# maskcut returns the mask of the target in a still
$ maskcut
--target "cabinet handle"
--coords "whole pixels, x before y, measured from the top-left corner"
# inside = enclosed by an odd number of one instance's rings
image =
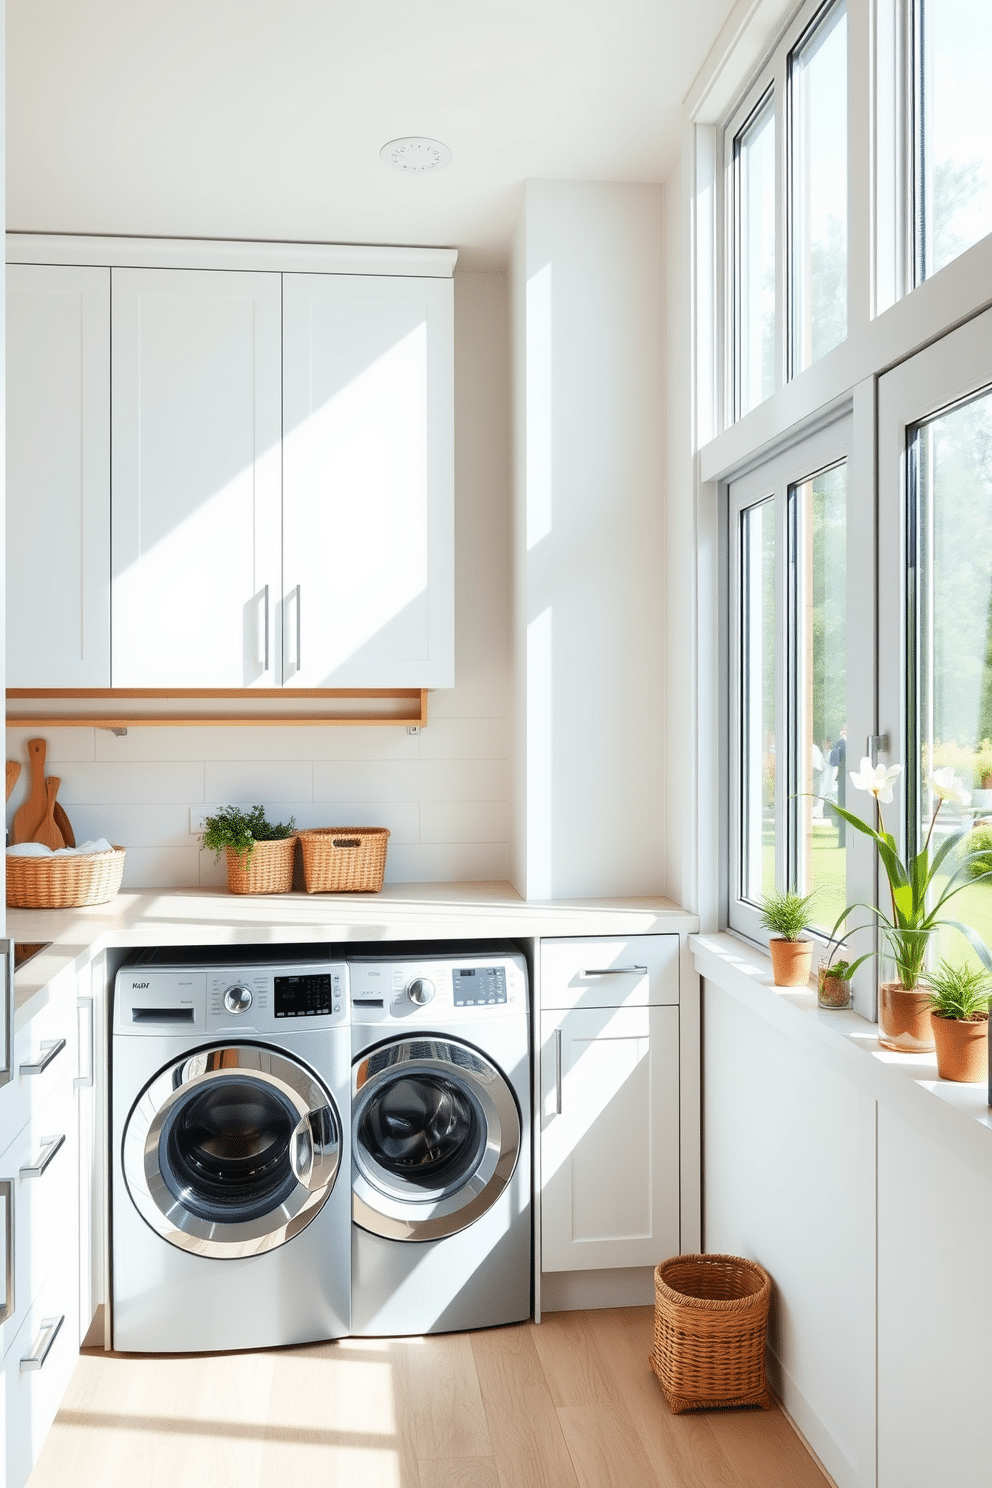
[[[15,1270],[14,1263],[14,1253],[15,1233],[13,1219],[13,1211],[14,1205],[12,1180],[0,1181],[0,1194],[4,1207],[4,1298],[0,1310],[0,1323],[4,1322],[13,1315],[15,1308],[14,1285]]]
[[[21,1372],[41,1369],[44,1365],[48,1355],[64,1321],[64,1315],[57,1317],[42,1318],[41,1323],[41,1330],[35,1346],[31,1353],[21,1358],[20,1363]]]
[[[22,1178],[42,1176],[65,1141],[65,1134],[58,1134],[41,1138],[42,1149],[35,1163],[21,1167],[19,1171]]]
[[[586,969],[581,973],[583,977],[608,976],[635,973],[646,975],[648,970],[647,966],[634,965],[630,966],[593,969]]]
[[[12,939],[0,939],[0,953],[4,961],[2,976],[3,990],[3,1006],[0,1010],[0,1079],[0,1088],[11,1080],[13,1068],[13,1023],[14,1001],[14,943]]]
[[[19,1068],[22,1075],[32,1075],[44,1072],[66,1046],[66,1038],[41,1040],[40,1049],[45,1052],[40,1054],[37,1060],[30,1062],[22,1063]]]
[[[296,670],[301,671],[301,585],[297,584],[296,590]]]
[[[85,1045],[87,1052],[86,1069],[74,1078],[74,1088],[88,1088],[93,1086],[94,1080],[95,1035],[94,1022],[94,999],[90,997],[80,997],[76,999],[77,1015],[77,1032],[80,1052]],[[85,1038],[82,1036],[85,1027]]]
[[[556,1104],[555,1115],[562,1115],[562,1032],[559,1027],[555,1032],[555,1055],[556,1059],[555,1070],[556,1092]]]
[[[268,671],[270,662],[270,616],[269,593],[269,586],[267,583],[264,587],[264,661],[263,670]]]

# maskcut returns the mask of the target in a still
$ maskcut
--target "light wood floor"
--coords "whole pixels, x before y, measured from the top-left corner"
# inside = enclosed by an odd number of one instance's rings
[[[647,1362],[653,1336],[651,1308],[546,1315],[544,1323],[424,1339],[358,1340],[241,1355],[150,1357],[85,1351],[30,1482],[30,1488],[98,1488],[129,1483],[155,1488],[475,1488],[825,1488],[827,1481],[778,1409],[671,1415]]]

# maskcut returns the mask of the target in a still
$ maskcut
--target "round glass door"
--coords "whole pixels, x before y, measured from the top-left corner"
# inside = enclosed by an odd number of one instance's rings
[[[221,1258],[261,1253],[286,1242],[310,1222],[331,1192],[340,1162],[341,1128],[331,1095],[309,1070],[285,1055],[258,1045],[226,1046],[199,1051],[161,1071],[142,1092],[125,1128],[122,1154],[126,1183],[137,1209],[158,1234],[179,1248]]]
[[[450,1040],[403,1040],[386,1045],[357,1061],[353,1071],[353,1217],[360,1227],[390,1238],[413,1241],[435,1239],[464,1229],[495,1203],[514,1170],[520,1146],[520,1121],[513,1093],[501,1072],[478,1052]]]

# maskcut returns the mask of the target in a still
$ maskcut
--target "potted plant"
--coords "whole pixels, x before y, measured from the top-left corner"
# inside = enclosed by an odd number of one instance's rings
[[[931,772],[930,787],[935,803],[923,849],[902,861],[894,837],[884,829],[881,806],[892,801],[894,782],[903,767],[874,765],[864,756],[859,772],[850,772],[853,785],[875,797],[877,828],[838,805],[833,808],[846,822],[873,841],[888,881],[891,914],[867,904],[850,904],[837,919],[834,933],[856,907],[866,910],[877,919],[893,974],[879,981],[879,1044],[905,1052],[931,1052],[934,1044],[930,1014],[930,994],[922,978],[934,932],[947,925],[958,930],[969,940],[985,966],[992,970],[992,955],[981,936],[968,924],[947,918],[943,912],[949,900],[971,881],[970,866],[976,856],[967,852],[951,858],[967,834],[967,828],[950,833],[930,857],[934,827],[944,802],[967,805],[971,796],[949,766]],[[941,889],[936,886],[941,872],[947,875]],[[982,872],[977,879],[991,876]]]
[[[803,896],[791,891],[772,891],[763,897],[761,908],[761,923],[771,934],[769,948],[772,961],[774,985],[785,987],[803,986],[808,984],[812,957],[812,943],[802,938],[807,922],[813,894]]]
[[[202,840],[203,846],[214,851],[218,860],[222,852],[227,852],[228,889],[233,893],[256,894],[289,892],[292,888],[296,838],[294,818],[285,823],[270,823],[261,804],[247,810],[231,805],[206,819]]]
[[[988,1037],[989,1007],[992,1000],[992,977],[986,970],[970,966],[953,966],[943,959],[937,969],[925,974],[925,983],[930,995],[930,1014],[936,1047],[938,1076],[943,1079],[961,1082],[977,1082],[985,1080],[988,1074]]]

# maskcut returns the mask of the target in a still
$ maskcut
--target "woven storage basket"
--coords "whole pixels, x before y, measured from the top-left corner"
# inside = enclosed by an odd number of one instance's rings
[[[100,853],[45,857],[6,856],[6,904],[15,908],[55,909],[101,904],[113,899],[120,889],[126,849],[114,845],[114,850]]]
[[[773,1404],[765,1380],[765,1343],[771,1284],[769,1275],[758,1264],[732,1255],[679,1255],[662,1262],[655,1270],[656,1303],[654,1345],[650,1361],[673,1413],[694,1409],[758,1405],[768,1409]]]
[[[231,848],[226,848],[228,885],[230,892],[238,894],[272,894],[289,892],[292,888],[297,835],[289,837],[270,841],[256,841],[250,855],[241,855]]]
[[[389,829],[378,827],[333,827],[306,830],[300,833],[305,885],[308,893],[327,892],[379,892],[383,884]]]

